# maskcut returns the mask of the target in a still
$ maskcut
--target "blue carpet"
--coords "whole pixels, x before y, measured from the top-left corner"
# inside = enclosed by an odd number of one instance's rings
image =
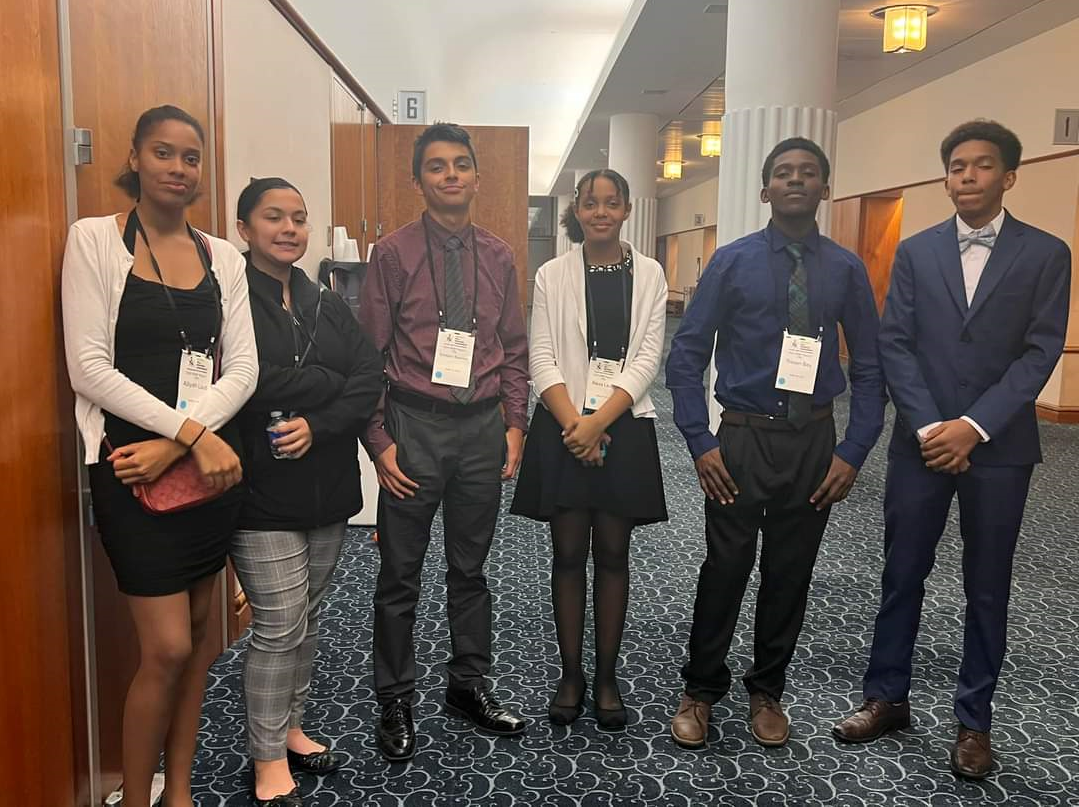
[[[911,806],[994,805],[1041,807],[1079,804],[1079,541],[1079,428],[1042,424],[1046,463],[1036,470],[1016,560],[1007,657],[996,699],[993,740],[1000,770],[982,784],[956,780],[946,763],[955,728],[950,702],[961,654],[963,611],[957,508],[940,547],[936,569],[928,582],[921,634],[915,657],[912,728],[864,747],[836,745],[829,728],[857,705],[879,593],[885,442],[891,425],[865,465],[851,499],[834,509],[816,570],[807,618],[784,701],[792,720],[792,740],[784,749],[763,749],[753,741],[747,726],[748,697],[739,686],[716,707],[707,749],[683,751],[669,739],[668,721],[680,693],[679,667],[685,657],[698,567],[704,555],[702,498],[684,443],[671,421],[671,401],[660,377],[652,391],[661,418],[658,429],[671,522],[635,531],[631,561],[631,598],[620,673],[633,722],[621,736],[599,732],[590,714],[569,728],[553,726],[544,717],[559,670],[548,586],[550,556],[545,525],[503,515],[487,571],[495,597],[496,694],[533,720],[524,738],[484,738],[442,712],[443,664],[449,655],[440,523],[436,521],[415,631],[420,675],[417,700],[418,752],[412,764],[391,766],[378,755],[374,734],[377,717],[371,674],[371,604],[378,557],[368,531],[352,530],[322,618],[322,637],[305,728],[353,757],[348,768],[322,780],[299,776],[306,806],[341,805],[544,805],[768,806],[777,805]],[[246,636],[218,660],[211,673],[195,772],[195,797],[199,806],[248,804],[251,775],[245,746],[241,675]],[[729,659],[736,676],[752,663],[751,615],[758,581],[753,577]],[[839,401],[837,423],[846,424],[846,402]],[[507,513],[513,486],[504,487],[503,513]]]

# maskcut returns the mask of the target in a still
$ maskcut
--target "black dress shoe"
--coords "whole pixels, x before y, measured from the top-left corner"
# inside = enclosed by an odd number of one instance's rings
[[[348,755],[325,748],[321,751],[303,754],[287,749],[287,756],[288,763],[291,769],[317,775],[324,775],[335,771],[348,761]]]
[[[411,759],[415,752],[415,732],[410,701],[403,699],[395,699],[382,707],[378,735],[379,750],[385,759],[391,762],[402,762]]]
[[[278,795],[268,800],[260,799],[252,792],[252,802],[255,807],[302,807],[303,803],[298,786],[287,794]]]
[[[482,685],[478,685],[468,690],[446,689],[445,707],[448,712],[469,720],[480,730],[502,736],[518,735],[524,732],[527,722],[524,718],[516,715],[499,704],[492,694]]]
[[[628,711],[623,704],[614,709],[608,709],[602,708],[596,705],[594,710],[598,728],[607,732],[621,731],[625,729],[628,721]]]

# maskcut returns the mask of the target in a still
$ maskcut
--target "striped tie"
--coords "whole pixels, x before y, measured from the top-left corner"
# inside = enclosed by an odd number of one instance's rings
[[[807,276],[803,255],[805,247],[799,243],[790,243],[784,248],[794,261],[788,285],[788,331],[793,334],[810,335],[810,315],[808,303]],[[788,421],[797,428],[801,429],[809,422],[812,406],[812,396],[807,394],[791,392],[789,396],[788,409]]]
[[[460,252],[463,246],[462,241],[456,236],[451,235],[445,242],[444,257],[446,300],[446,324],[449,329],[470,332],[473,325],[465,297],[465,291],[462,277]],[[475,392],[475,378],[470,374],[470,382],[467,388],[455,387],[450,391],[461,404],[467,404],[472,398]]]

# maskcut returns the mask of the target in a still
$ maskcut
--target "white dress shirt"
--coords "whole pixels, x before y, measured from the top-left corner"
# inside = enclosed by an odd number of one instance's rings
[[[978,244],[972,244],[961,255],[962,268],[966,300],[969,307],[972,302],[985,267],[992,252],[991,248]],[[968,235],[976,230],[968,224],[960,217],[956,215],[957,235]],[[1005,212],[1003,208],[988,226],[992,226],[996,236],[999,237],[1005,217]],[[960,418],[970,424],[980,435],[982,442],[989,442],[990,436],[971,418],[965,415]],[[924,442],[927,434],[941,423],[938,421],[924,426],[917,431],[919,441]]]

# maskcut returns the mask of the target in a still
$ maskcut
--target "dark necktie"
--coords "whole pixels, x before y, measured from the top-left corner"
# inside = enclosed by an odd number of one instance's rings
[[[445,285],[446,301],[446,325],[449,329],[463,331],[471,333],[473,329],[470,313],[466,303],[461,267],[461,250],[464,243],[456,236],[451,235],[447,238],[444,248]],[[451,391],[454,397],[462,404],[467,404],[473,397],[475,390],[475,381],[471,373],[469,387],[453,387]]]
[[[810,316],[808,303],[807,276],[803,255],[805,247],[799,243],[790,243],[784,248],[793,260],[793,265],[788,285],[788,331],[793,334],[810,335]],[[801,428],[809,422],[812,405],[812,395],[790,392],[788,404],[788,421],[797,428]]]

